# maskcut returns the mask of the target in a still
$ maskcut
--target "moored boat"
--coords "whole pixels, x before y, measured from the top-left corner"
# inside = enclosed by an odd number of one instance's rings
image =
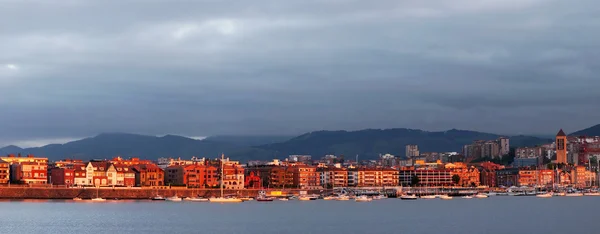
[[[258,202],[270,202],[274,201],[274,198],[272,197],[257,197],[256,200]]]
[[[182,201],[182,198],[177,196],[176,194],[175,196],[166,198],[167,201],[178,202]]]
[[[485,194],[481,193],[477,194],[476,193],[475,198],[487,198],[489,197]]]
[[[79,197],[76,197],[71,200],[75,201],[82,201],[83,199]]]
[[[92,198],[91,201],[99,202],[104,201],[105,201],[107,200],[102,198],[96,197],[98,198]]]
[[[417,196],[415,195],[411,195],[405,194],[407,195],[403,195],[399,198],[402,200],[417,200]]]
[[[543,198],[550,198],[554,195],[551,193],[543,193],[541,194],[537,194],[536,197]]]
[[[437,197],[434,195],[423,195],[425,196],[420,196],[421,199],[434,199]]]
[[[208,198],[194,197],[187,197],[183,200],[187,201],[196,202],[208,202],[209,200]]]
[[[387,199],[388,197],[385,195],[380,194],[380,195],[373,196],[372,199],[375,200]]]
[[[585,195],[583,196],[600,196],[600,192],[588,192],[583,194]]]
[[[473,197],[474,196],[467,195],[465,196],[464,196],[461,198],[468,199],[472,199]]]
[[[255,199],[251,197],[250,197],[241,197],[240,199],[244,201],[251,201]]]
[[[300,201],[309,201],[312,199],[310,197],[306,196],[301,196],[297,199]]]
[[[350,197],[345,195],[341,195],[337,197],[336,200],[341,201],[346,201],[350,200]]]
[[[446,195],[440,195],[440,199],[445,200],[449,200],[453,199],[453,197]]]
[[[288,201],[290,200],[286,197],[281,197],[283,198],[280,198],[277,200],[282,201]]]
[[[162,196],[158,195],[156,196],[151,198],[151,200],[158,200],[156,201],[162,200],[163,201],[167,199]]]
[[[359,196],[355,198],[355,201],[358,202],[368,202],[372,201],[372,198],[366,197],[368,196],[362,195],[364,196]]]
[[[583,196],[583,194],[578,192],[573,192],[575,193],[567,193],[566,196],[569,197],[578,197]]]

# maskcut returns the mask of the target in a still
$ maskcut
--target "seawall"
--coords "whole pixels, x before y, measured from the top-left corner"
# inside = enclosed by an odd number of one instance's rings
[[[107,199],[147,199],[159,195],[167,197],[176,195],[180,197],[194,197],[198,196],[205,197],[217,197],[221,194],[219,189],[197,189],[175,188],[170,189],[138,188],[101,188],[97,189],[92,187],[82,188],[46,188],[24,187],[0,187],[0,199],[71,199],[77,197],[88,199],[94,198],[97,196]],[[224,194],[229,195],[256,197],[261,190],[253,189],[244,189],[242,190],[224,190]],[[298,195],[301,191],[305,191],[309,194],[319,194],[322,190],[290,190],[286,189],[282,195]],[[278,190],[267,190],[267,194]]]

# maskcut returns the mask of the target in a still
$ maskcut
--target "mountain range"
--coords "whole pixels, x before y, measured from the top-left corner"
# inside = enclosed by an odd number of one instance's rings
[[[96,136],[62,144],[52,144],[41,147],[26,148],[22,149],[16,146],[8,146],[0,149],[0,156],[12,153],[30,154],[47,157],[51,160],[58,160],[66,158],[74,158],[86,160],[111,158],[116,156],[129,157],[139,157],[143,159],[156,159],[160,157],[174,157],[189,158],[193,156],[215,158],[224,153],[233,159],[240,161],[281,159],[293,154],[312,155],[317,158],[327,154],[346,155],[353,159],[357,154],[362,159],[376,159],[378,155],[388,153],[404,157],[405,145],[410,144],[419,145],[420,152],[436,152],[461,151],[463,145],[471,143],[475,140],[492,140],[502,136],[496,134],[454,129],[446,131],[426,131],[414,129],[396,128],[394,129],[370,129],[355,131],[319,131],[311,132],[294,137],[290,136],[212,136],[199,140],[173,135],[168,135],[160,137],[125,133],[104,133]],[[547,143],[553,141],[548,138],[518,135],[519,136],[509,136],[511,147],[532,146]],[[572,135],[600,135],[600,124],[596,126],[572,133]]]

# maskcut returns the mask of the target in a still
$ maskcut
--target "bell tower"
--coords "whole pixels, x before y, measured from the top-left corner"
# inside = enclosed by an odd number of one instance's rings
[[[561,128],[560,130],[556,136],[556,163],[562,163],[567,164],[567,137],[563,130]]]

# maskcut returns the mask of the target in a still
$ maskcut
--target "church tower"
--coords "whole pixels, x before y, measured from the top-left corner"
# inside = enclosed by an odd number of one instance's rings
[[[564,133],[562,129],[560,129],[556,136],[556,163],[562,163],[567,164],[567,137],[565,133]]]

